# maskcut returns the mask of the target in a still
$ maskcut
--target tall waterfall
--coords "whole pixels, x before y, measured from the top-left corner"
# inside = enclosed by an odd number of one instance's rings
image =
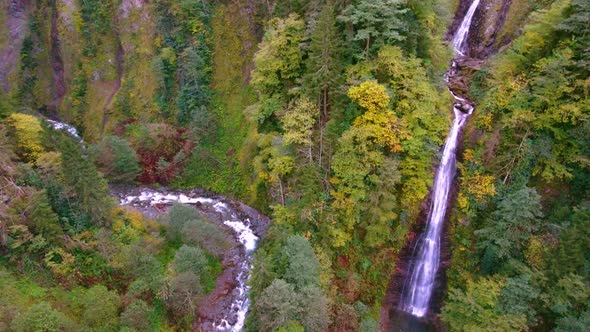
[[[461,130],[474,108],[467,100],[456,95],[451,91],[456,101],[453,109],[455,117],[447,138],[445,144],[440,164],[436,174],[432,195],[432,201],[429,212],[426,231],[422,234],[416,245],[415,253],[411,270],[411,277],[406,281],[400,301],[400,309],[417,317],[424,317],[428,310],[440,261],[440,250],[441,234],[449,200],[449,193],[456,170],[456,150]],[[466,41],[473,16],[480,0],[474,0],[466,14],[452,41],[456,54],[463,56],[466,49]],[[454,61],[451,70],[456,69]],[[466,114],[463,110],[467,110]]]
[[[452,41],[453,46],[455,50],[459,55],[463,56],[466,48],[466,40],[470,29],[473,16],[479,4],[480,0],[473,0],[472,4],[471,4],[454,37]]]

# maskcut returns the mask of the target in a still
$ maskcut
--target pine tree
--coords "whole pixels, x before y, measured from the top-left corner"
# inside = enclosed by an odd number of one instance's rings
[[[328,120],[328,112],[331,98],[331,92],[336,89],[340,81],[342,69],[342,42],[339,35],[334,13],[334,9],[332,5],[325,5],[319,15],[317,23],[311,37],[311,42],[309,48],[309,57],[307,61],[307,72],[304,81],[310,96],[317,97],[320,101],[319,103],[322,107],[322,112],[323,124]]]
[[[69,139],[63,139],[60,145],[62,156],[62,164],[65,184],[71,198],[77,201],[80,211],[88,216],[95,225],[105,225],[110,223],[111,201],[108,194],[108,187],[106,181],[100,176],[91,160],[86,156],[78,145]]]

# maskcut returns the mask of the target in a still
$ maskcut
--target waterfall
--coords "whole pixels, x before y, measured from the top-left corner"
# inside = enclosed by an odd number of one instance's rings
[[[452,41],[453,47],[456,53],[462,56],[464,56],[466,45],[466,40],[470,29],[473,16],[479,4],[480,0],[473,0],[472,4],[471,4],[454,37]]]
[[[416,245],[414,257],[411,266],[411,276],[406,281],[400,300],[400,309],[417,317],[425,316],[428,310],[440,261],[440,249],[441,235],[449,201],[449,194],[456,170],[456,150],[461,130],[469,116],[473,111],[473,106],[464,98],[457,95],[452,91],[451,92],[457,103],[453,107],[455,117],[445,143],[440,164],[435,177],[432,195],[432,202],[429,210],[426,230],[421,236]],[[470,6],[461,24],[452,41],[456,54],[464,57],[467,48],[466,41],[474,13],[481,0],[474,0]],[[456,70],[456,62],[454,61],[449,73]]]
[[[449,191],[455,174],[456,149],[460,132],[473,108],[471,108],[469,113],[463,113],[456,105],[454,108],[455,118],[446,141],[440,165],[435,178],[432,202],[429,213],[427,230],[418,243],[419,251],[408,286],[402,297],[401,305],[403,310],[418,317],[424,316],[427,312],[440,260],[440,239],[447,208]]]

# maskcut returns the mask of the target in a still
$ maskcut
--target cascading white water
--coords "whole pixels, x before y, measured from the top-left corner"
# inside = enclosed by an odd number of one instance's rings
[[[440,165],[436,175],[432,197],[432,204],[430,209],[427,230],[419,242],[419,252],[415,259],[415,263],[409,284],[403,295],[401,306],[403,310],[418,317],[424,316],[427,312],[434,285],[436,273],[439,267],[440,253],[440,239],[447,208],[448,196],[455,173],[456,149],[461,129],[465,123],[473,108],[467,114],[454,107],[455,118],[446,141]]]
[[[223,202],[209,198],[182,193],[169,193],[165,194],[153,189],[144,188],[139,195],[122,194],[119,204],[124,206],[142,204],[148,203],[152,206],[162,205],[170,205],[175,203],[186,204],[201,204],[211,206],[214,210],[229,218],[223,223],[235,232],[238,242],[244,247],[245,255],[245,260],[241,261],[238,266],[239,270],[235,280],[237,285],[236,292],[232,294],[233,298],[229,311],[206,329],[213,331],[239,332],[243,330],[245,324],[246,316],[250,306],[248,281],[252,265],[252,254],[256,248],[257,242],[259,238],[255,235],[250,218],[242,219]]]
[[[45,119],[53,129],[58,130],[63,130],[67,132],[68,134],[79,142],[83,144],[83,140],[79,135],[77,129],[71,125],[53,120],[49,119]]]
[[[243,246],[245,254],[245,259],[238,264],[238,273],[235,278],[237,286],[234,293],[230,294],[232,297],[232,302],[228,312],[206,329],[218,331],[233,332],[241,332],[244,328],[247,314],[250,306],[249,293],[250,287],[248,284],[253,259],[252,255],[256,248],[257,243],[259,239],[254,230],[250,218],[242,219],[223,202],[218,200],[181,193],[171,194],[173,193],[164,194],[152,189],[145,188],[139,195],[123,195],[120,200],[119,204],[123,206],[128,205],[135,205],[138,203],[148,203],[152,206],[161,205],[170,205],[175,203],[192,205],[197,204],[201,204],[208,205],[218,212],[230,218],[222,222],[227,226],[233,230],[239,243]],[[68,133],[71,137],[75,139],[85,148],[83,139],[79,135],[75,127],[66,123],[62,123],[54,120],[46,119],[50,126],[57,130],[62,130]]]
[[[411,265],[411,277],[406,282],[400,302],[400,309],[417,317],[423,317],[427,313],[435,282],[436,275],[439,267],[440,259],[440,240],[449,200],[449,193],[456,170],[456,150],[461,130],[469,116],[473,111],[473,107],[467,100],[450,91],[457,102],[453,109],[455,117],[447,138],[445,144],[439,168],[436,173],[432,195],[432,201],[428,216],[426,231],[417,242],[417,252]],[[474,0],[470,6],[459,28],[452,41],[455,53],[463,57],[467,47],[466,42],[474,13],[481,0]],[[454,60],[450,72],[456,70],[456,64]],[[465,108],[469,111],[465,114],[460,108]]]
[[[453,47],[456,52],[463,57],[466,47],[466,40],[470,29],[473,16],[481,0],[474,0],[470,6],[455,35],[452,41]]]

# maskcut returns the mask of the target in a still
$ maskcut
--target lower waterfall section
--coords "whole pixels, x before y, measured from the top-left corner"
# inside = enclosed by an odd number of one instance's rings
[[[417,242],[415,259],[410,264],[411,275],[403,289],[400,304],[400,309],[417,317],[424,317],[428,310],[440,261],[440,247],[441,235],[448,205],[451,186],[456,170],[456,152],[460,133],[467,119],[473,110],[472,106],[468,105],[468,112],[464,113],[460,109],[461,105],[455,105],[454,110],[455,118],[446,141],[441,160],[434,183],[431,206],[428,215],[426,231],[422,235]]]

